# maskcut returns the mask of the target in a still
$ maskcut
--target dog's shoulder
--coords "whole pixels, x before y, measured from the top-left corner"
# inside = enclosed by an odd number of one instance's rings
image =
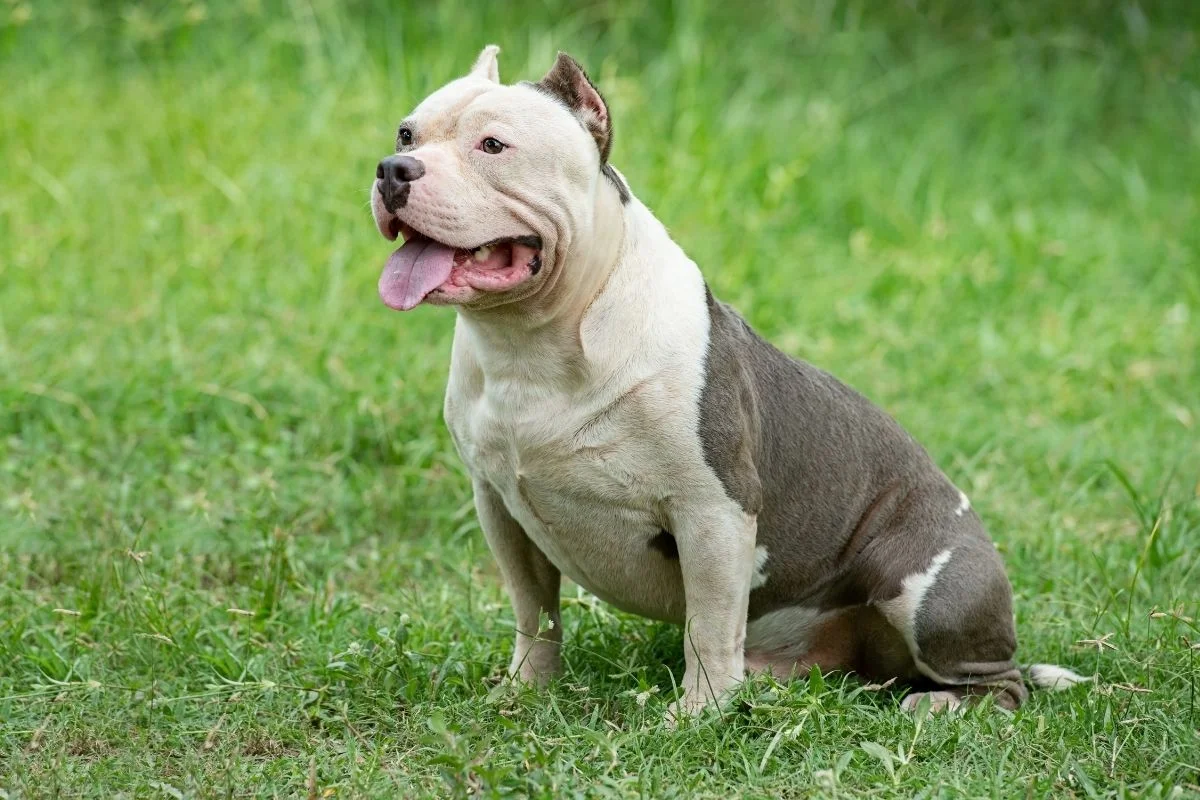
[[[786,355],[759,335],[736,311],[706,291],[706,305],[709,323],[703,387],[699,402],[700,436],[708,463],[723,481],[729,494],[750,511],[767,499],[777,502],[789,494],[798,474],[815,470],[833,480],[849,482],[839,490],[851,495],[855,481],[867,480],[878,472],[934,471],[924,451],[890,415],[831,374],[803,360]]]

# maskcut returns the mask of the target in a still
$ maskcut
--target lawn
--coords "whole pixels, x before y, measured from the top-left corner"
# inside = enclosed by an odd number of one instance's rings
[[[599,797],[1179,797],[1200,795],[1200,9],[1190,2],[774,2],[653,5],[292,0],[0,2],[0,797],[462,796]],[[660,723],[684,667],[679,630],[619,613],[565,584],[566,676],[543,694],[498,682],[513,639],[512,617],[474,514],[468,481],[440,418],[454,313],[427,307],[403,316],[382,306],[374,288],[390,246],[375,232],[365,200],[376,161],[391,150],[396,122],[426,93],[467,69],[482,45],[499,42],[503,79],[538,79],[562,47],[585,63],[608,98],[615,122],[614,162],[700,265],[712,287],[781,348],[833,372],[896,416],[970,496],[1005,557],[1014,586],[1022,662],[1057,662],[1098,679],[1064,694],[1038,693],[1015,715],[984,706],[959,717],[912,718],[898,709],[898,696],[840,674],[748,683],[725,715],[669,733]]]

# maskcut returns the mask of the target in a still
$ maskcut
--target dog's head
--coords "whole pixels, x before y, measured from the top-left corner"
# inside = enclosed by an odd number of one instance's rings
[[[496,45],[485,47],[469,73],[434,92],[399,124],[395,154],[381,160],[370,192],[377,229],[391,241],[403,236],[404,244],[389,257],[378,284],[382,300],[393,309],[408,310],[423,302],[483,309],[531,298],[553,286],[568,252],[586,244],[593,231],[597,192],[618,190],[624,199],[624,186],[607,165],[612,133],[607,106],[580,66],[563,52],[542,81],[505,86],[499,83]]]

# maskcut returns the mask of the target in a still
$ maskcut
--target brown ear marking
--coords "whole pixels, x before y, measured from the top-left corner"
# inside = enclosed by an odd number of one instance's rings
[[[606,103],[579,63],[566,53],[560,51],[552,68],[535,86],[563,102],[582,122],[597,144],[602,164],[607,164],[612,144],[612,131],[611,120]]]

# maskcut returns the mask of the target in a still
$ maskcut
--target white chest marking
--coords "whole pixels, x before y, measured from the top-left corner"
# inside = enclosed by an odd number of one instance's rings
[[[682,619],[684,602],[679,562],[649,549],[648,542],[669,526],[669,506],[685,501],[697,514],[710,516],[735,507],[705,460],[697,428],[709,329],[703,277],[656,221],[635,199],[628,210],[624,257],[577,324],[530,330],[497,329],[460,315],[446,403],[446,417],[461,455],[473,477],[494,486],[508,510],[542,552],[567,576],[617,607],[660,619]]]

